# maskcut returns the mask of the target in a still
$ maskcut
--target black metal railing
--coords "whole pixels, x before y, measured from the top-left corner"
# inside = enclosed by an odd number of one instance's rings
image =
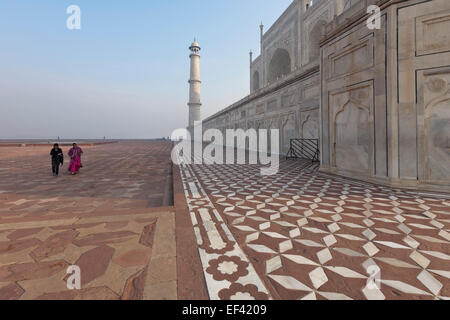
[[[290,139],[290,148],[287,154],[286,159],[303,159],[310,160],[313,162],[319,162],[320,151],[319,146],[319,139]]]

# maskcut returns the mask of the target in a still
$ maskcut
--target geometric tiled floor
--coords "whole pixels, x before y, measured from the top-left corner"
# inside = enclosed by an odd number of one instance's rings
[[[84,167],[79,175],[73,177],[67,173],[68,159],[58,179],[51,175],[49,147],[0,148],[0,300],[7,299],[177,299],[176,280],[175,223],[173,207],[169,207],[168,183],[170,183],[170,143],[146,142],[122,143],[84,148]],[[74,264],[80,267],[82,290],[68,290],[66,283],[67,267]]]
[[[210,299],[443,299],[450,298],[450,196],[425,195],[352,181],[319,173],[316,166],[308,161],[281,161],[279,174],[272,176],[261,176],[259,165],[182,165],[180,168]]]
[[[276,176],[260,176],[260,166],[244,165],[181,165],[180,172],[190,212],[190,226],[194,232],[204,276],[196,282],[205,281],[210,299],[447,299],[450,295],[450,197],[420,194],[361,183],[319,173],[315,164],[299,161],[283,161]],[[171,144],[154,142],[122,142],[117,144],[84,148],[84,166],[80,175],[70,176],[65,169],[59,178],[51,177],[48,148],[0,148],[0,299],[177,299],[177,261],[174,208],[171,202],[170,156]],[[82,290],[71,291],[66,288],[66,268],[73,264],[81,266]],[[179,265],[178,271],[191,267]]]

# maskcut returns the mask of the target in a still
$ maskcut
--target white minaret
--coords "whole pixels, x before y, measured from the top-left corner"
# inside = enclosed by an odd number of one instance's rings
[[[191,52],[190,57],[190,78],[189,82],[190,86],[190,93],[188,107],[189,105],[189,128],[193,128],[196,121],[200,121],[201,119],[200,106],[201,108],[200,91],[200,87],[201,83],[200,78],[200,57],[199,52],[201,49],[198,44],[195,40],[189,48]]]

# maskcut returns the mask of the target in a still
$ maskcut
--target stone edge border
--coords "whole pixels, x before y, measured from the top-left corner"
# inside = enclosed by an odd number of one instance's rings
[[[202,266],[198,250],[194,230],[190,218],[189,211],[185,195],[179,166],[174,164],[173,167],[173,192],[175,212],[175,230],[176,240],[177,262],[177,279],[178,283],[177,287],[179,300],[209,300],[209,295],[207,289]]]

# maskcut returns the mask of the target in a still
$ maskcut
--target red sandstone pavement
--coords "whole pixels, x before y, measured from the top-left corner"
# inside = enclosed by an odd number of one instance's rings
[[[366,184],[320,173],[315,165],[302,161],[282,161],[279,173],[273,176],[260,176],[260,166],[242,165],[185,165],[172,167],[170,160],[171,144],[162,142],[122,142],[117,144],[86,147],[81,175],[72,177],[65,170],[60,178],[52,178],[48,151],[44,147],[0,148],[0,299],[448,299],[450,292],[450,197],[445,195],[428,195]],[[67,290],[67,269],[70,265],[78,265],[81,270],[81,290]]]
[[[43,147],[0,148],[0,299],[177,299],[176,270],[175,221],[172,203],[172,185],[170,155],[171,143],[159,142],[128,142],[84,148],[83,165],[80,175],[70,176],[67,172],[67,161],[60,177],[54,178],[51,173],[49,150]],[[81,290],[68,290],[66,270],[72,264],[81,268]]]

